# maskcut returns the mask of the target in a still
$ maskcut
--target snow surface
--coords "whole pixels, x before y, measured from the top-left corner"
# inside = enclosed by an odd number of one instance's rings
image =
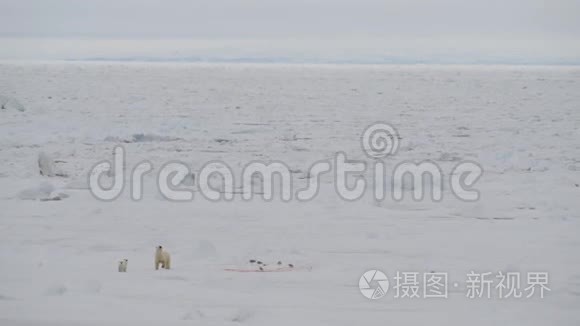
[[[580,67],[449,66],[355,66],[68,63],[4,64],[0,64],[0,96],[16,99],[26,110],[0,110],[0,325],[425,325],[576,325],[580,323],[580,213]],[[87,189],[87,172],[97,162],[111,159],[114,145],[122,144],[127,151],[127,168],[148,159],[156,169],[169,160],[186,161],[194,173],[210,160],[223,160],[236,169],[253,160],[283,160],[294,170],[295,182],[300,185],[311,164],[344,150],[349,159],[368,160],[358,144],[363,128],[376,121],[386,121],[397,127],[402,138],[399,154],[386,160],[388,168],[405,160],[434,160],[446,174],[461,160],[479,161],[486,172],[476,185],[482,196],[475,204],[456,200],[446,186],[442,202],[363,198],[353,202],[342,201],[333,190],[331,179],[325,177],[319,196],[310,202],[253,201],[209,202],[196,192],[194,201],[178,203],[165,200],[155,189],[155,172],[145,176],[144,199],[132,202],[127,189],[119,199],[108,203],[95,199]],[[396,271],[443,271],[460,286],[450,288],[449,299],[395,299],[391,289],[383,299],[372,301],[363,297],[358,288],[359,277],[369,269],[381,269],[392,279]],[[551,291],[542,299],[466,299],[465,277],[469,271],[549,271]],[[257,258],[269,262],[283,261],[300,266],[312,266],[312,270],[283,273],[233,273],[222,270]],[[66,177],[43,177],[38,174],[38,153],[47,152]],[[154,270],[154,247],[162,244],[172,254],[172,270]],[[117,273],[117,261],[128,258],[128,273]],[[62,194],[61,200],[39,200],[53,193]]]

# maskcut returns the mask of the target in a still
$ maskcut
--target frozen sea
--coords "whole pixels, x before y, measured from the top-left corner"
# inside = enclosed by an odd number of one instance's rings
[[[580,321],[580,67],[314,65],[63,62],[39,63],[0,63],[0,95],[6,104],[0,112],[0,325],[241,325],[578,325]],[[397,128],[401,140],[398,152],[384,160],[388,172],[401,162],[431,160],[441,168],[445,181],[458,162],[476,161],[485,172],[475,185],[481,196],[477,202],[462,202],[444,185],[442,201],[411,201],[409,190],[403,201],[377,200],[369,195],[354,201],[344,201],[335,192],[331,175],[322,177],[320,193],[310,202],[254,199],[210,202],[194,188],[194,200],[186,202],[168,201],[156,191],[156,171],[168,161],[184,161],[195,175],[208,161],[224,161],[235,170],[252,161],[282,161],[290,167],[294,184],[305,185],[311,165],[343,151],[348,159],[374,163],[359,145],[364,128],[380,120]],[[111,160],[114,146],[122,145],[126,151],[126,170],[147,159],[155,169],[144,177],[143,199],[132,201],[127,187],[119,198],[108,203],[95,198],[87,188],[88,171],[99,161]],[[448,298],[423,298],[424,284],[419,284],[419,298],[396,298],[395,281],[396,272],[439,272],[448,274]],[[541,297],[498,298],[497,272],[522,274],[522,292],[529,272],[546,272],[549,276],[548,291]],[[381,269],[392,283],[384,298],[370,301],[361,294],[358,281],[366,270]],[[223,271],[230,267],[246,267],[249,259],[289,262],[304,269],[282,273],[239,273]],[[467,273],[492,273],[491,298],[470,298]],[[172,270],[153,269],[154,247],[161,244],[172,254]],[[40,151],[51,157],[60,176],[48,177],[39,175],[38,158]],[[128,273],[117,273],[117,261],[129,258]],[[40,200],[63,193],[62,200]],[[370,179],[371,172],[359,174]]]

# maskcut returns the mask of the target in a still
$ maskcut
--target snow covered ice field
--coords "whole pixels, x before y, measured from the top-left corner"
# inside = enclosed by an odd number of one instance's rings
[[[444,66],[351,66],[94,63],[0,63],[0,96],[18,100],[26,110],[0,109],[0,325],[242,325],[579,325],[580,313],[580,67]],[[167,161],[185,161],[194,173],[211,160],[222,160],[236,169],[253,160],[280,160],[292,167],[294,183],[305,186],[305,175],[312,164],[344,151],[349,159],[371,162],[359,145],[364,128],[379,120],[395,125],[401,137],[398,154],[386,159],[387,171],[403,160],[433,160],[447,176],[459,160],[477,161],[486,171],[475,186],[482,196],[478,202],[461,202],[445,186],[441,202],[411,200],[409,191],[403,201],[376,201],[369,195],[352,202],[341,200],[334,190],[332,176],[323,176],[320,194],[310,202],[253,199],[211,202],[196,192],[193,202],[166,201],[155,188],[156,172],[145,175],[143,200],[130,200],[128,187],[118,199],[107,203],[94,198],[87,187],[88,170],[99,161],[110,160],[114,145],[124,145],[128,170],[142,160],[149,160],[157,171]],[[495,298],[467,298],[466,274],[470,272],[549,272],[549,290],[543,298]],[[394,277],[397,271],[449,273],[449,298],[395,298]],[[368,300],[359,292],[359,277],[370,268],[385,271],[392,285],[384,298]],[[231,273],[223,268],[246,266],[250,258],[269,262],[282,261],[313,268],[284,273]],[[40,152],[49,154],[65,177],[40,177],[37,160]],[[162,245],[172,254],[172,270],[155,270],[153,264],[155,246]],[[59,201],[37,201],[53,189],[69,196]],[[128,258],[128,273],[117,273],[117,262]]]

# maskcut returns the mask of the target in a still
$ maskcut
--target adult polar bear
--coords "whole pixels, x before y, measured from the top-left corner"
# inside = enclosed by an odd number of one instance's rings
[[[170,269],[170,256],[168,252],[163,250],[163,246],[159,246],[156,248],[155,257],[155,269],[157,270],[159,269],[159,265],[161,265],[161,268],[168,269]]]

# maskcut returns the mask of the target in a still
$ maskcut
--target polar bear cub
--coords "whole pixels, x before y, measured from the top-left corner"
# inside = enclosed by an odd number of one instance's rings
[[[161,265],[161,268],[168,269],[170,269],[170,256],[168,252],[163,250],[163,246],[159,246],[156,248],[155,257],[155,269],[157,270],[159,269],[159,265]]]
[[[126,272],[127,270],[128,259],[122,259],[124,260],[119,261],[118,270],[120,272]]]

